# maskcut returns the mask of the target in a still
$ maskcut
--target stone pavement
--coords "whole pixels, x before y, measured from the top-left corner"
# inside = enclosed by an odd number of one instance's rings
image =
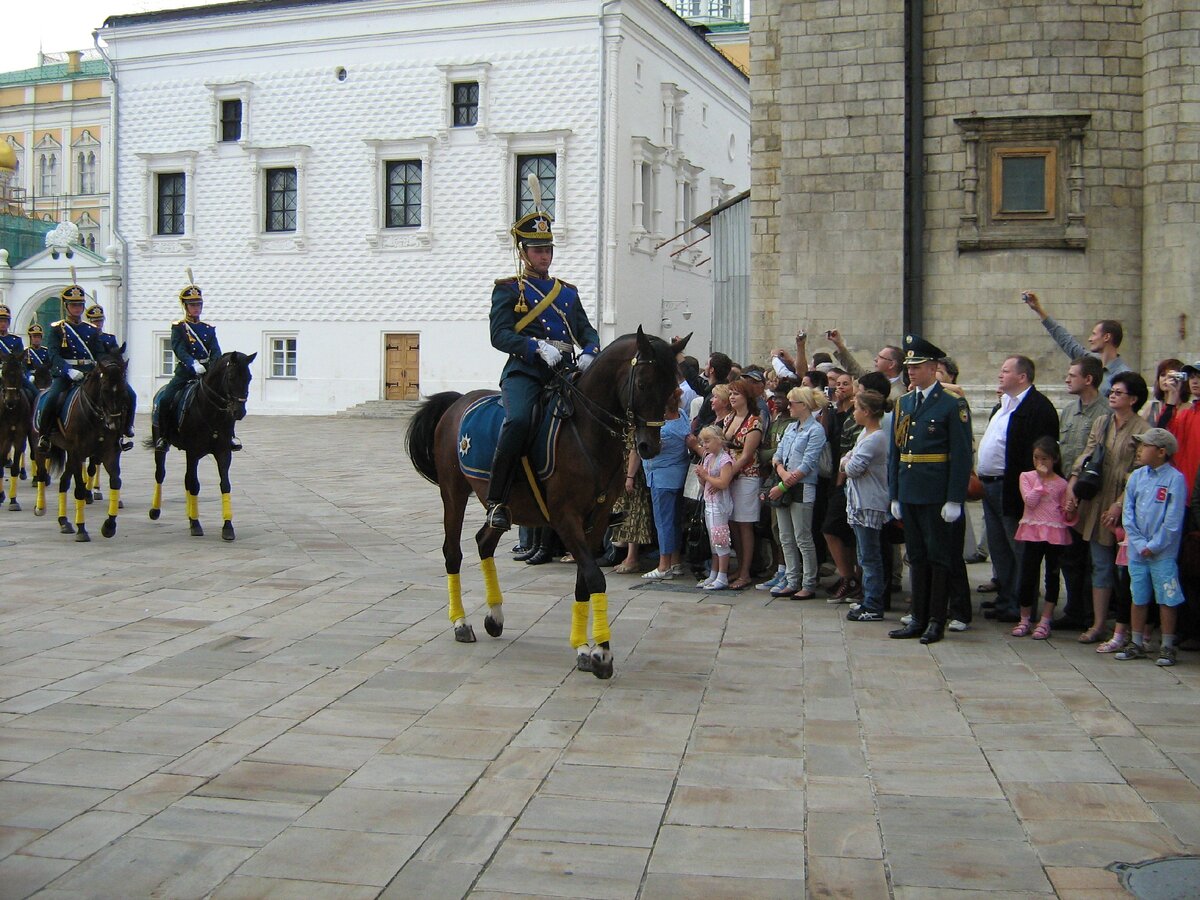
[[[843,606],[775,601],[754,590],[740,595],[642,589],[635,577],[613,576],[609,588],[617,675],[608,683],[574,671],[567,637],[574,568],[559,563],[535,568],[500,560],[507,624],[502,639],[488,639],[481,626],[482,581],[470,550],[462,579],[479,644],[454,644],[446,617],[438,495],[414,473],[403,452],[402,424],[393,420],[250,418],[240,430],[247,446],[233,470],[236,543],[219,540],[219,500],[211,462],[201,467],[203,539],[186,535],[179,455],[172,453],[162,520],[147,520],[151,455],[139,449],[127,459],[124,512],[114,539],[100,538],[101,505],[89,507],[93,544],[77,544],[32,512],[27,482],[20,489],[26,512],[1,514],[0,619],[0,897],[497,897],[510,895],[599,898],[1097,896],[1122,894],[1107,864],[1200,850],[1200,665],[1191,653],[1173,670],[1103,657],[1073,640],[1016,640],[987,622],[930,648],[885,639],[885,624],[847,624]]]

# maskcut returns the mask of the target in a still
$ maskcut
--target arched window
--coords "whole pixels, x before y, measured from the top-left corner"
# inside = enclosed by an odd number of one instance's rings
[[[58,166],[57,153],[41,153],[39,157],[39,196],[54,196],[57,192],[57,184]]]
[[[96,192],[96,157],[93,151],[81,152],[77,153],[78,189],[78,194],[92,194]]]

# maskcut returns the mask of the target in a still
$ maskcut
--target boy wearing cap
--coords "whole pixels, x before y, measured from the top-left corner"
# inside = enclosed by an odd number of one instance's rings
[[[1173,666],[1176,661],[1176,638],[1177,608],[1186,600],[1179,582],[1177,563],[1187,499],[1187,489],[1184,477],[1169,461],[1179,448],[1174,436],[1163,428],[1153,428],[1132,437],[1137,445],[1137,468],[1130,476],[1126,485],[1122,519],[1128,544],[1129,571],[1133,600],[1131,630],[1132,643],[1115,656],[1119,661],[1146,658],[1143,638],[1148,606],[1152,599],[1159,604],[1162,644],[1157,662],[1158,666]]]

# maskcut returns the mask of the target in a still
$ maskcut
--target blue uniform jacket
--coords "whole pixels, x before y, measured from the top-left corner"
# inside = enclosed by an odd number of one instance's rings
[[[45,347],[50,356],[52,374],[58,377],[65,377],[66,370],[73,368],[86,373],[94,367],[96,358],[104,353],[99,330],[87,323],[70,324],[63,320],[52,323]]]
[[[177,360],[175,374],[194,374],[193,363],[197,361],[208,367],[223,354],[218,341],[215,327],[203,322],[188,323],[185,319],[172,324],[171,333],[171,346]]]
[[[47,365],[51,362],[51,357],[47,349],[43,346],[38,348],[29,347],[25,351],[26,365],[31,368]]]
[[[922,404],[917,408],[917,390],[910,391],[898,399],[892,429],[892,440],[889,450],[889,483],[890,499],[909,504],[931,504],[940,506],[947,502],[964,503],[973,459],[973,446],[969,408],[966,400],[947,393],[939,381],[934,383]]]
[[[537,339],[551,340],[578,345],[584,353],[594,354],[599,352],[599,335],[591,324],[574,285],[554,279],[525,278],[525,302],[530,312],[558,284],[559,292],[552,303],[518,334],[515,329],[516,324],[527,313],[514,310],[521,297],[516,277],[497,281],[493,291],[490,318],[490,334],[492,346],[510,356],[502,372],[501,381],[512,372],[520,372],[544,382],[549,378],[549,370],[537,358]]]
[[[9,354],[19,355],[23,355],[25,350],[21,336],[12,333],[0,336],[0,358]]]

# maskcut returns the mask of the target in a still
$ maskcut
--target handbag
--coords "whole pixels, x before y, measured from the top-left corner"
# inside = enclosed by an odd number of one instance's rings
[[[967,502],[977,502],[982,500],[984,496],[984,487],[982,482],[975,471],[971,470],[966,495]]]
[[[818,467],[818,474],[820,478],[828,478],[832,476],[833,472],[833,462],[832,445],[827,441],[823,447],[819,458]]]
[[[1103,467],[1105,459],[1107,434],[1113,417],[1108,415],[1100,438],[1092,452],[1084,459],[1073,487],[1073,492],[1078,499],[1086,501],[1094,498],[1099,492],[1103,479]]]

